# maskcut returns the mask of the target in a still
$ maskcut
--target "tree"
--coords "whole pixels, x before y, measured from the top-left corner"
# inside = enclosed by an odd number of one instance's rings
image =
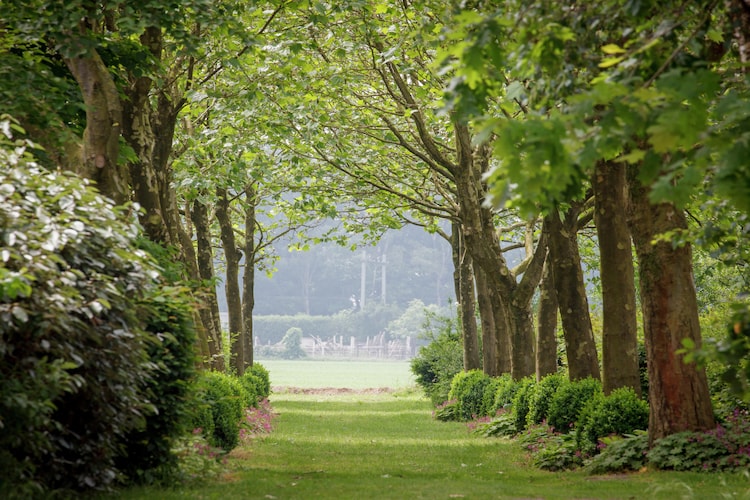
[[[678,3],[657,6],[663,15],[655,22],[654,6],[644,4],[628,9],[614,1],[564,11],[540,1],[531,6],[536,15],[523,15],[524,27],[514,27],[516,42],[511,50],[522,60],[512,67],[494,47],[482,43],[468,44],[481,61],[490,51],[495,71],[522,68],[510,78],[478,87],[489,93],[507,93],[518,88],[515,79],[539,73],[549,75],[548,83],[561,86],[550,93],[551,85],[530,88],[528,95],[548,95],[527,107],[537,110],[523,122],[492,119],[486,125],[505,141],[496,151],[503,154],[503,167],[494,172],[495,193],[506,193],[509,181],[517,184],[511,197],[529,210],[568,200],[599,161],[613,160],[630,165],[629,183],[631,204],[630,229],[638,253],[644,323],[650,373],[656,374],[651,384],[650,441],[680,430],[708,429],[714,424],[704,372],[685,362],[675,352],[683,338],[700,344],[695,291],[692,281],[690,243],[683,241],[673,243],[669,240],[683,232],[685,224],[681,208],[713,164],[717,173],[739,172],[731,162],[722,132],[728,120],[716,119],[725,125],[713,128],[709,116],[729,94],[717,92],[724,67],[713,65],[714,40],[723,36],[708,22],[717,11],[718,1],[687,6]],[[475,19],[470,29],[486,35],[488,26],[510,30],[510,15]],[[571,69],[563,66],[600,50],[606,54],[597,67],[583,63],[573,79]],[[580,28],[598,22],[607,43],[591,38]],[[479,73],[479,66],[470,64],[463,78]],[[506,138],[509,133],[516,139],[512,150]],[[660,25],[664,12],[672,22]],[[560,106],[553,110],[542,107],[553,102]]]

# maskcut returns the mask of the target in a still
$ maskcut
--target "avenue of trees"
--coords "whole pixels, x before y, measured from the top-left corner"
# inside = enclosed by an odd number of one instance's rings
[[[697,261],[726,286],[715,288],[713,303],[739,301],[747,259],[750,204],[748,64],[750,56],[750,7],[742,0],[713,1],[481,2],[391,1],[387,0],[246,2],[235,0],[70,0],[64,3],[35,0],[4,3],[0,27],[0,101],[37,147],[34,153],[45,168],[69,170],[92,181],[105,196],[136,211],[147,239],[171,250],[194,294],[198,352],[206,367],[242,373],[251,365],[256,274],[273,268],[279,242],[291,240],[300,251],[323,240],[351,247],[377,241],[385,231],[412,224],[444,239],[452,248],[453,292],[458,301],[465,370],[482,368],[487,375],[544,376],[557,370],[556,330],[559,312],[570,379],[600,378],[607,394],[620,387],[640,388],[637,351],[640,323],[648,357],[651,441],[679,431],[709,429],[715,424],[706,374],[701,365],[685,362],[685,350],[703,352],[695,271]],[[602,306],[601,332],[595,331],[581,256],[593,252],[598,266]],[[215,280],[224,274],[233,367],[225,367]],[[736,342],[723,353],[746,353],[747,317],[735,320],[726,307],[717,321],[736,330]],[[748,394],[741,354],[732,381]],[[510,266],[507,251],[523,249],[525,259]],[[596,338],[601,333],[601,360]]]

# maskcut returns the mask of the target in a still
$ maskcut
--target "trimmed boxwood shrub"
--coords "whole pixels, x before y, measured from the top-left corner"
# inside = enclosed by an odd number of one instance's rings
[[[495,395],[493,414],[500,410],[509,408],[512,405],[513,399],[520,386],[518,382],[513,380],[510,374],[504,374],[499,377],[499,383]]]
[[[246,369],[246,372],[249,371],[255,376],[259,379],[260,383],[258,390],[258,395],[260,399],[268,398],[270,394],[271,390],[270,379],[270,375],[267,369],[261,364],[256,362],[250,367]]]
[[[193,423],[194,428],[203,428],[204,434],[209,443],[226,451],[230,451],[238,445],[240,434],[240,425],[244,415],[245,404],[248,399],[247,393],[238,379],[224,373],[209,371],[200,373],[197,382],[197,398],[210,409],[213,425],[213,432],[208,435],[205,425],[205,414],[199,413]]]
[[[497,412],[495,408],[495,402],[496,394],[500,387],[505,383],[503,379],[499,377],[492,377],[489,383],[485,386],[482,401],[482,406],[480,411],[480,415],[485,416],[494,416]]]
[[[555,431],[565,433],[569,432],[577,421],[579,414],[585,405],[595,396],[602,393],[602,386],[599,380],[591,378],[563,383],[558,389],[552,399],[549,406],[547,422]]]
[[[261,379],[248,370],[239,378],[239,380],[245,392],[245,399],[243,404],[247,408],[253,408],[257,407],[258,403],[262,398],[260,397],[261,387],[263,383]]]
[[[455,400],[458,405],[458,418],[462,420],[469,420],[481,414],[485,386],[486,387],[490,382],[491,378],[480,370],[470,370],[470,371],[457,373],[452,381],[448,399],[452,401]]]
[[[576,428],[576,440],[581,450],[590,453],[594,453],[601,438],[611,435],[620,435],[631,434],[636,430],[644,430],[648,429],[649,413],[648,404],[638,396],[632,388],[624,387],[613,391],[607,397],[599,393],[585,405],[579,416]]]
[[[536,385],[529,402],[529,411],[527,417],[527,424],[532,425],[539,424],[546,420],[550,403],[558,388],[567,380],[563,374],[552,374],[543,378]]]
[[[522,379],[518,382],[518,388],[513,398],[511,411],[517,432],[523,431],[527,426],[527,418],[530,406],[530,402],[533,396],[536,386],[536,381],[534,376],[529,376]]]

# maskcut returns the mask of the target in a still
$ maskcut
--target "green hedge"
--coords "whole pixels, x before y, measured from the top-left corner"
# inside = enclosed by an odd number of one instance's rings
[[[455,375],[452,381],[448,397],[449,400],[456,400],[458,406],[457,415],[460,420],[469,420],[481,415],[485,388],[491,382],[491,378],[480,370],[471,370],[467,372],[462,371]]]
[[[244,416],[244,411],[251,397],[237,378],[220,372],[207,371],[200,374],[197,381],[197,398],[203,404],[193,422],[194,428],[203,428],[203,433],[209,443],[229,452],[239,444],[241,422]],[[206,407],[210,413],[212,423],[207,424],[207,418]],[[212,426],[212,432],[208,431]]]
[[[556,431],[563,433],[570,432],[577,421],[581,411],[590,400],[602,393],[602,386],[599,380],[591,378],[563,383],[557,390],[550,403],[548,413],[548,424],[553,427]]]

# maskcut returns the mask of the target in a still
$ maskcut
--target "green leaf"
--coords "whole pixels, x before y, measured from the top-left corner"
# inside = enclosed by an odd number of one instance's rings
[[[615,44],[609,44],[602,47],[602,51],[607,54],[617,54],[626,53],[625,49],[622,48]]]

